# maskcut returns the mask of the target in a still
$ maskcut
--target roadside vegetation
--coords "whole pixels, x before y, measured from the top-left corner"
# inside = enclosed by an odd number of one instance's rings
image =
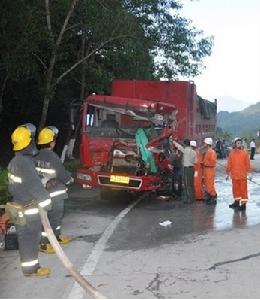
[[[7,186],[8,180],[7,169],[3,168],[0,167],[0,204],[5,204],[9,199],[10,201],[10,196],[8,192]]]
[[[92,1],[88,0],[40,1],[18,1],[2,0],[0,6],[0,17],[1,21],[0,32],[1,47],[0,66],[0,140],[5,148],[3,153],[1,148],[0,165],[5,166],[10,159],[12,154],[10,142],[10,134],[17,125],[28,122],[35,124],[38,128],[47,125],[54,125],[60,129],[60,149],[67,138],[70,124],[69,119],[69,111],[72,101],[82,101],[88,95],[93,92],[100,94],[109,94],[112,79],[146,80],[163,78],[172,79],[177,79],[181,76],[190,79],[202,72],[203,68],[204,58],[210,55],[213,44],[213,36],[204,36],[203,31],[194,27],[191,21],[182,16],[182,1],[168,0]]]
[[[8,190],[8,173],[6,168],[1,168],[0,166],[0,205],[2,205],[4,204],[11,199]],[[66,169],[72,173],[72,177],[76,172],[76,170],[79,165],[80,165],[79,160],[75,159],[71,160],[65,161],[64,165]]]
[[[72,173],[72,177],[76,172],[76,170],[80,165],[80,163],[78,159],[71,159],[73,160],[68,160],[64,162],[64,165],[66,169],[67,170]]]

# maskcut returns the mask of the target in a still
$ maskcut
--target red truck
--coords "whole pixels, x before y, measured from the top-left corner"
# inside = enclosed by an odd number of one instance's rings
[[[178,111],[178,123],[177,134],[179,139],[181,140],[186,138],[196,140],[200,145],[205,137],[215,137],[217,118],[217,103],[215,99],[214,103],[204,99],[197,95],[196,90],[196,86],[193,82],[187,81],[153,81],[149,80],[145,81],[141,80],[114,80],[112,83],[112,95],[116,96],[143,99],[159,102],[169,103],[175,105]]]
[[[82,114],[82,124],[80,148],[80,157],[81,167],[77,171],[77,182],[86,187],[99,187],[139,192],[144,191],[170,190],[172,174],[170,136],[180,139],[191,138],[200,141],[206,136],[214,136],[216,121],[216,104],[199,98],[196,94],[196,88],[193,83],[182,81],[142,81],[114,80],[112,84],[112,92],[110,96],[94,95],[88,96],[83,106]],[[161,119],[163,126],[157,126],[155,121],[156,117]]]

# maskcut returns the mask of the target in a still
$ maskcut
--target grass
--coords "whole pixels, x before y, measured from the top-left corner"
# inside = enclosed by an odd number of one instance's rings
[[[67,170],[73,174],[77,173],[76,172],[76,170],[80,165],[80,163],[78,159],[72,159],[74,160],[69,160],[64,162],[64,165],[66,169]]]
[[[8,201],[10,200],[10,195],[8,191],[8,174],[7,169],[3,168],[0,167],[0,204],[4,204]]]

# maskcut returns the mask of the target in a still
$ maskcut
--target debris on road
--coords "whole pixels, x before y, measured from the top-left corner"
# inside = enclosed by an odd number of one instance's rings
[[[162,226],[165,227],[172,225],[171,224],[173,223],[171,221],[167,220],[163,222],[158,223]]]

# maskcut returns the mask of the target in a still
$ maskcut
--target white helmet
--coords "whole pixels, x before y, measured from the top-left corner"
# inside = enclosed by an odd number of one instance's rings
[[[234,138],[233,142],[236,143],[237,141],[241,141],[243,140],[239,137],[235,137],[237,138]]]
[[[197,147],[197,145],[196,141],[190,141],[190,146],[195,147]]]
[[[213,141],[211,137],[206,138],[204,139],[204,143],[208,145],[212,145],[213,143]]]

